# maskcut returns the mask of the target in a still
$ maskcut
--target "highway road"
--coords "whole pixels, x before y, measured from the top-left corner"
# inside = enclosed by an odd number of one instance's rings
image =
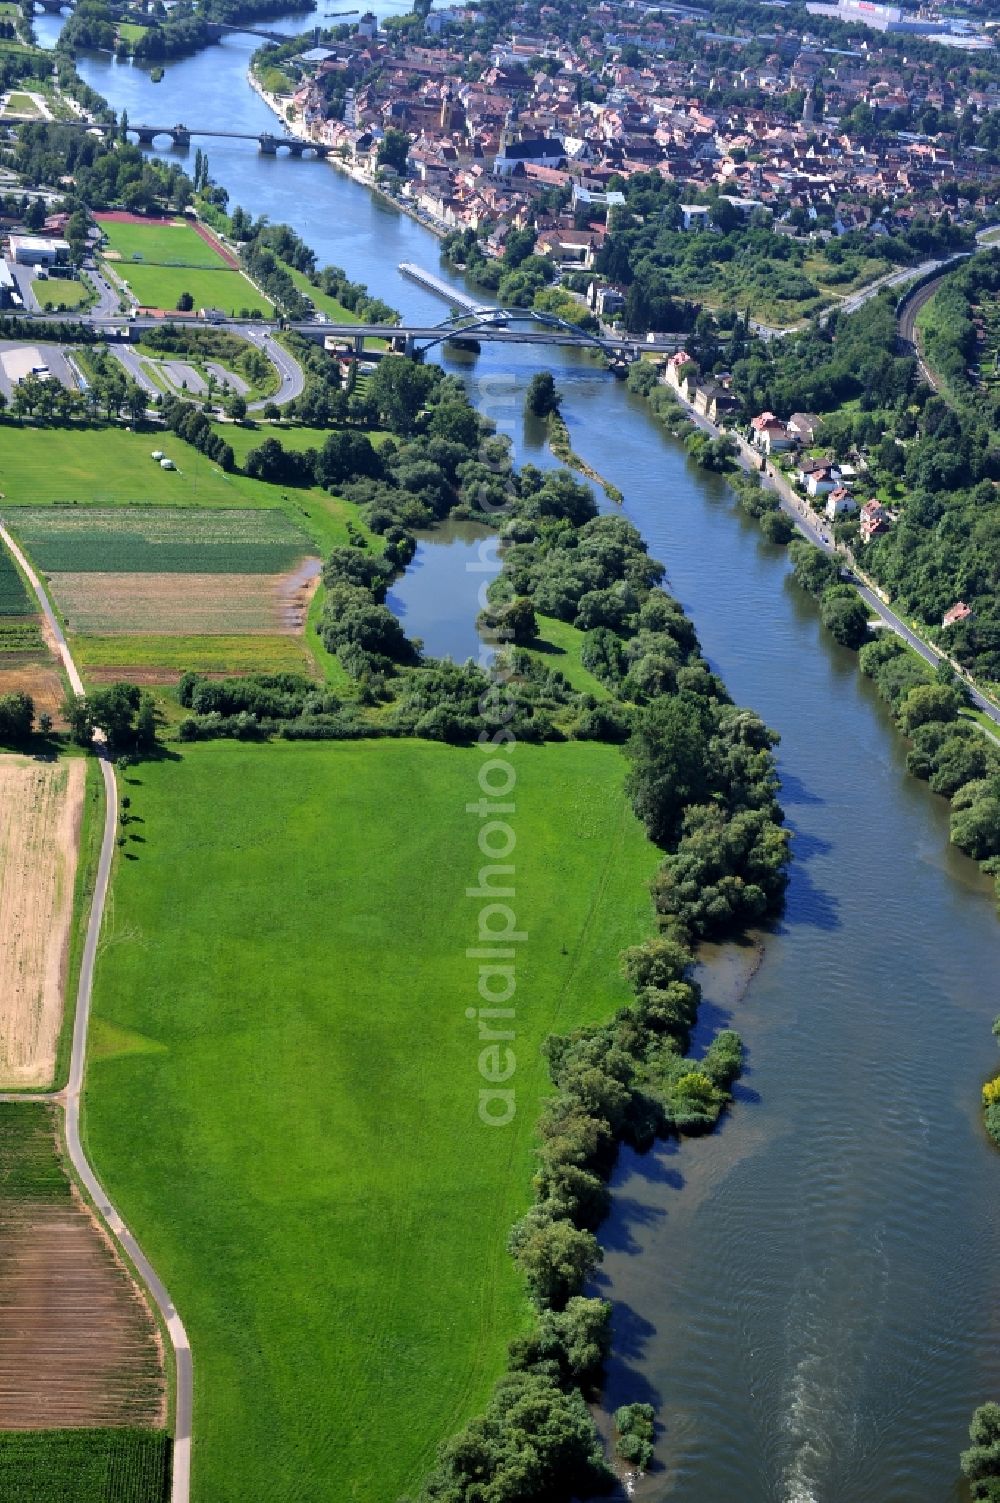
[[[68,1085],[64,1092],[50,1095],[36,1094],[29,1099],[54,1101],[64,1106],[67,1149],[74,1169],[110,1231],[148,1289],[162,1317],[175,1353],[176,1382],[171,1503],[189,1503],[193,1391],[192,1353],[186,1331],[167,1290],[102,1187],[84,1151],[80,1135],[80,1105],[84,1080],[94,969],[105,909],[117,832],[118,798],[115,771],[99,732],[95,735],[105,790],[105,824],[79,979]],[[52,634],[73,692],[81,697],[85,690],[64,634],[37,575],[0,518],[0,537],[26,575]]]

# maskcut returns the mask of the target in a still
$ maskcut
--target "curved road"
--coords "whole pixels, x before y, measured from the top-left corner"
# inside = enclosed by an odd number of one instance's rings
[[[106,805],[104,831],[79,980],[68,1086],[62,1094],[46,1096],[36,1095],[29,1099],[61,1101],[65,1108],[66,1140],[71,1162],[111,1232],[140,1275],[163,1317],[175,1354],[176,1390],[171,1503],[189,1503],[193,1384],[192,1355],[185,1329],[167,1290],[102,1187],[87,1158],[80,1137],[80,1106],[84,1077],[94,969],[115,846],[118,802],[115,772],[104,744],[98,748],[105,790]],[[84,688],[64,635],[40,580],[0,519],[0,536],[29,580],[52,634],[74,693],[82,697]]]

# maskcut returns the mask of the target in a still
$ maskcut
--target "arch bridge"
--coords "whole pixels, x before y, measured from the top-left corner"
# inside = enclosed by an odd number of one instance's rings
[[[599,351],[614,363],[631,363],[640,357],[640,348],[634,341],[622,336],[608,336],[596,334],[554,314],[533,309],[485,307],[473,310],[458,311],[431,328],[402,327],[385,333],[397,349],[402,341],[403,353],[416,356],[452,339],[464,338],[488,341],[591,348]]]

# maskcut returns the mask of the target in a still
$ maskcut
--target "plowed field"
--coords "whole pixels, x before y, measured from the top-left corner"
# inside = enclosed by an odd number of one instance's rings
[[[102,1231],[66,1177],[57,1149],[54,1109],[43,1104],[0,1104],[0,1431],[97,1426],[158,1426],[165,1421],[165,1397],[159,1336],[139,1293]]]
[[[319,576],[319,560],[307,558],[299,568],[284,574],[177,574],[64,573],[50,575],[50,585],[68,628],[75,633],[87,635],[239,636],[265,634],[302,635],[306,613]]]

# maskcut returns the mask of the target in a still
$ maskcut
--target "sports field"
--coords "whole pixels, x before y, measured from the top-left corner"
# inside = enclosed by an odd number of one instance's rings
[[[107,240],[107,251],[111,252],[111,258],[123,262],[137,261],[155,265],[213,268],[225,265],[217,250],[185,220],[177,219],[166,223],[154,220],[134,222],[97,215],[100,227]]]
[[[505,1247],[508,1228],[529,1203],[534,1125],[548,1086],[538,1048],[548,1032],[606,1015],[625,998],[617,954],[650,930],[649,880],[657,860],[623,798],[621,754],[598,744],[516,748],[516,918],[527,935],[517,961],[516,1119],[506,1128],[487,1128],[478,1119],[478,1035],[465,1010],[477,1002],[477,901],[466,896],[484,862],[466,803],[479,798],[479,750],[389,741],[363,744],[203,744],[137,769],[126,785],[143,838],[136,860],[118,864],[98,972],[86,1106],[87,1140],[101,1176],[179,1304],[196,1355],[194,1503],[289,1503],[326,1498],[386,1503],[417,1484],[439,1443],[479,1407],[503,1365],[507,1341],[527,1320],[527,1301]]]
[[[117,275],[128,282],[140,306],[169,310],[175,309],[182,293],[191,293],[195,308],[214,307],[231,314],[256,310],[268,317],[274,309],[230,261],[185,221],[143,223],[101,220],[101,227],[108,240],[105,256]]]

